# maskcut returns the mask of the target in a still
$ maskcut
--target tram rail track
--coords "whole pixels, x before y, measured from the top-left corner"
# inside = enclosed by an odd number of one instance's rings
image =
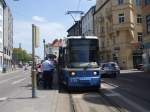
[[[150,103],[150,100],[141,96],[134,93],[123,88],[119,87],[118,88],[118,89],[123,91],[130,95],[131,95],[145,102]],[[108,83],[105,81],[102,82],[113,87],[116,87],[112,84]]]
[[[100,99],[98,100],[101,100],[105,105],[108,110],[108,112],[127,112],[127,110],[126,110],[119,105],[108,97],[101,91],[97,91],[99,92],[95,92],[95,96],[97,93],[100,97],[99,96]],[[78,112],[77,109],[74,99],[71,93],[69,93],[70,107],[71,111],[69,112]],[[92,112],[100,112],[100,110],[96,111],[95,110],[93,111],[89,111]],[[106,106],[109,105],[111,106]]]
[[[69,93],[70,108],[72,110],[69,112],[77,112],[75,105],[75,103],[73,99],[73,97],[71,93]]]
[[[101,97],[102,95],[101,100],[103,100],[104,103],[112,105],[112,107],[108,107],[108,108],[110,111],[111,112],[126,112],[128,111],[123,108],[118,104],[114,101],[112,100],[108,97],[101,91],[98,92]],[[114,111],[115,110],[117,111]]]

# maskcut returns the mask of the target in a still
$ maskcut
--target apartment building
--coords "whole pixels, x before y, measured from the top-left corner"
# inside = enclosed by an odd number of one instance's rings
[[[12,57],[13,41],[13,18],[10,10],[5,1],[6,0],[0,0],[0,71],[1,73],[4,69],[2,68],[6,68],[7,70],[11,68]]]
[[[4,60],[4,64],[7,68],[7,70],[10,70],[12,66],[11,67],[12,63],[12,54],[13,50],[12,52],[13,48],[13,17],[9,8],[10,7],[6,7],[4,10],[4,44],[3,42],[4,48],[3,47],[4,53],[4,57],[3,62]]]
[[[50,55],[51,54],[55,55],[57,58],[59,55],[59,46],[60,48],[63,44],[63,40],[61,39],[55,39],[52,43],[48,43],[46,46],[46,55]]]
[[[142,25],[141,4],[141,0],[97,0],[96,5],[96,10],[94,14],[94,31],[95,35],[99,37],[100,43],[100,50],[101,60],[104,61],[114,61],[118,62],[121,68],[124,69],[134,68],[137,64],[142,63],[142,47],[143,35],[142,30],[143,32]]]
[[[150,0],[142,0],[142,8],[143,22],[143,28],[144,42],[144,48],[143,59],[145,67],[144,67],[146,71],[148,70],[149,72],[150,68]]]
[[[81,18],[82,26],[82,35],[89,36],[93,36],[94,34],[94,30],[93,25],[94,27],[93,23],[94,23],[93,15],[95,11],[95,7],[97,6],[92,6],[94,7],[91,7],[87,13]]]
[[[4,0],[1,0],[0,3],[0,71],[4,70],[3,69],[3,40],[4,26],[4,10],[6,6],[6,4]]]

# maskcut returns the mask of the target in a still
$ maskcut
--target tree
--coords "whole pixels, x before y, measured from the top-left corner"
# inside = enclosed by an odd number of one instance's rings
[[[13,51],[13,60],[17,63],[21,62],[25,63],[32,60],[32,56],[26,52],[26,50],[21,49],[23,48],[14,48]]]

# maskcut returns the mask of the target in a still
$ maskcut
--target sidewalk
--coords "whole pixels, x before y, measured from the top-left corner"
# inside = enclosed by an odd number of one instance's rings
[[[66,93],[59,93],[58,86],[54,85],[56,84],[55,82],[52,90],[36,90],[37,96],[37,98],[32,98],[32,90],[31,85],[28,81],[27,83],[23,83],[19,88],[15,95],[13,95],[6,100],[7,101],[1,102],[5,104],[1,104],[0,102],[0,110],[3,112],[70,112],[69,95]]]
[[[4,111],[2,112],[71,112],[68,110],[70,110],[68,106],[69,106],[69,101],[67,101],[68,97],[67,99],[68,96],[64,94],[59,94],[57,90],[45,91],[37,91],[38,95],[38,98],[31,98],[31,90],[27,90],[29,91],[25,91],[25,93],[19,95],[19,96],[8,99],[9,101],[10,102],[5,105],[5,106],[0,109]],[[6,108],[7,107],[9,108]]]

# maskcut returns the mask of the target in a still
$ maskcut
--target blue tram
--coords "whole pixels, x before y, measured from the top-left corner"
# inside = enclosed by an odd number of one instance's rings
[[[100,80],[101,78],[100,69],[98,65],[99,53],[99,42],[97,37],[91,36],[83,36],[85,37],[79,36],[75,36],[73,37],[68,37],[65,41],[65,42],[64,46],[59,49],[59,57],[58,62],[59,60],[59,67],[58,65],[59,71],[59,80],[60,84],[66,85],[69,88],[67,89],[80,88],[87,88],[91,87],[92,88],[98,89],[100,88],[101,80]]]

